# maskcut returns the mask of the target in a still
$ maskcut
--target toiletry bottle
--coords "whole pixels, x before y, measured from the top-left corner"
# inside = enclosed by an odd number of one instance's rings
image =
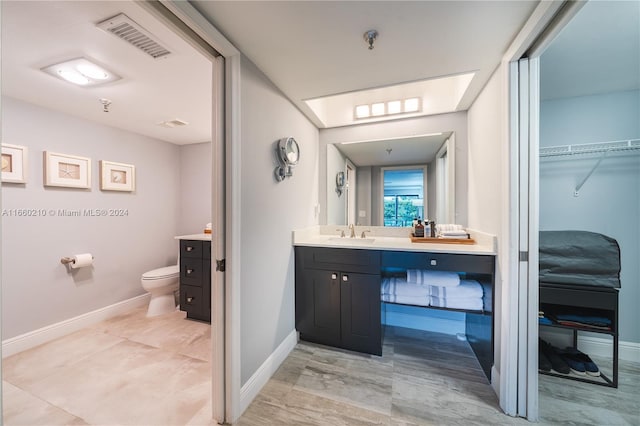
[[[424,233],[424,225],[423,225],[421,220],[419,219],[418,219],[415,229],[414,236],[419,238],[423,238],[425,234]]]
[[[430,221],[430,236],[431,238],[435,238],[436,236],[436,226],[435,221]]]

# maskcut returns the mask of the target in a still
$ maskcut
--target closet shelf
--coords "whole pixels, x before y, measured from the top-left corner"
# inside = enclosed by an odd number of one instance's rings
[[[557,158],[567,156],[577,156],[587,154],[601,154],[595,164],[587,174],[574,189],[574,196],[578,197],[581,189],[595,171],[606,157],[613,153],[640,153],[640,139],[601,142],[558,146],[544,147],[540,148],[539,155],[541,159],[550,158]]]
[[[635,151],[640,152],[640,139],[631,139],[629,140],[611,141],[591,143],[544,147],[540,147],[539,156],[542,158],[551,157],[568,156],[582,154],[600,154],[625,151]]]

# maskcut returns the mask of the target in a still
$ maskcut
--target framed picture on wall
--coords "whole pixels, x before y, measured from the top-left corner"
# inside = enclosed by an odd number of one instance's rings
[[[135,190],[135,165],[120,163],[102,160],[100,162],[100,184],[101,190],[110,191],[124,191],[131,192]]]
[[[2,170],[1,179],[3,183],[26,183],[27,177],[28,161],[28,147],[9,144],[2,144],[1,151],[1,158]]]
[[[76,188],[87,189],[91,188],[91,159],[89,158],[44,151],[44,186],[50,186]]]

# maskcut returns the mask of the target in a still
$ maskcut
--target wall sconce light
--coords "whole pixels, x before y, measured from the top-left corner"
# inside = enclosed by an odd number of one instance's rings
[[[343,190],[345,183],[345,175],[343,171],[341,171],[336,174],[336,191],[339,197],[340,196],[341,196],[343,192]]]
[[[299,162],[299,147],[296,141],[293,137],[286,137],[277,141],[276,146],[276,156],[280,164],[280,165],[275,168],[274,173],[275,177],[278,182],[282,181],[287,177],[292,177],[292,168]]]

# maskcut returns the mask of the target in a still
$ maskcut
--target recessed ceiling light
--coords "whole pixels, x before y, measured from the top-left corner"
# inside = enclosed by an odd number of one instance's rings
[[[80,73],[92,79],[99,80],[104,80],[109,78],[109,74],[102,68],[94,64],[88,63],[79,63],[76,68]]]
[[[355,107],[355,114],[356,118],[365,118],[370,116],[370,114],[369,105],[360,105]]]
[[[42,68],[43,71],[69,82],[82,86],[93,86],[118,80],[120,77],[107,69],[92,62],[85,58],[78,58],[59,63]]]
[[[67,81],[79,85],[85,85],[89,83],[89,79],[78,72],[72,69],[61,68],[57,70],[57,74],[62,78]]]
[[[404,112],[415,112],[419,111],[419,98],[412,98],[404,100]]]
[[[397,100],[398,101],[391,101],[387,102],[387,113],[390,114],[396,114],[402,112],[402,105],[401,101]]]
[[[380,116],[385,114],[385,104],[381,102],[382,103],[373,103],[371,106],[371,114],[374,116]]]

